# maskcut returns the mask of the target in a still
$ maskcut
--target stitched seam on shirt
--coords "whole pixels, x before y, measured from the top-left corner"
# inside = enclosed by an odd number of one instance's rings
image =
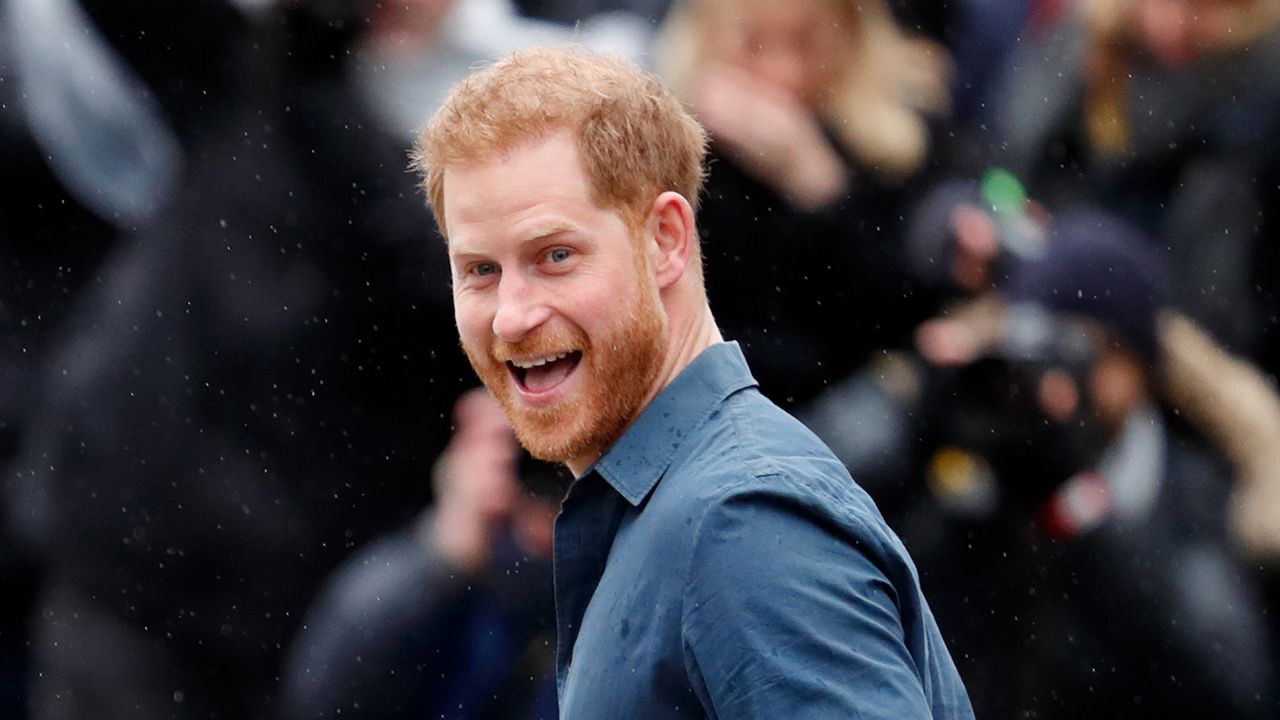
[[[747,447],[741,448],[744,452],[743,459],[749,472],[750,479],[761,479],[782,474],[782,470],[773,463],[771,458],[759,452],[756,448],[758,444],[753,442]],[[736,441],[741,437],[746,436],[755,441],[757,433],[752,428],[744,408],[738,406],[745,403],[735,403],[731,405],[726,401],[732,427],[732,432],[735,442],[735,449],[739,449]],[[745,483],[749,478],[742,477],[737,479],[738,484]]]
[[[714,503],[707,503],[702,509],[690,538],[689,550],[686,556],[685,565],[683,569],[682,588],[680,599],[680,633],[682,656],[686,653],[697,661],[697,657],[687,631],[692,625],[690,621],[689,597],[691,590],[691,572],[694,553],[699,544],[704,524],[708,514],[708,509]],[[686,674],[689,669],[689,662],[684,662]],[[714,500],[719,501],[721,496],[718,492]],[[702,686],[706,686],[705,678],[701,678]]]
[[[696,660],[691,643],[687,636],[687,629],[691,626],[689,622],[689,595],[691,588],[691,574],[694,551],[698,546],[704,524],[710,509],[722,501],[729,486],[735,486],[739,483],[732,482],[720,484],[717,490],[702,507],[695,526],[690,537],[690,544],[682,573],[680,604],[680,632],[682,655],[687,651]],[[701,415],[696,427],[700,429],[704,429],[716,407],[725,407],[731,427],[725,453],[738,453],[740,449],[737,412],[730,402],[731,398],[743,389],[733,391],[711,403]],[[689,671],[687,661],[685,670]]]

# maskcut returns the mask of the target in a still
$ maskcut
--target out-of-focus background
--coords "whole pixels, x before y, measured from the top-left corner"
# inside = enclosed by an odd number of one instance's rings
[[[740,342],[763,389],[832,445],[908,545],[980,718],[1280,718],[1276,617],[1280,604],[1280,274],[1280,0],[137,0],[0,0],[0,589],[0,717],[18,720],[388,718],[554,718],[550,526],[567,477],[522,455],[456,346],[446,256],[407,163],[416,129],[467,69],[523,46],[571,42],[621,54],[661,74],[709,129],[713,153],[700,223],[710,300],[726,336]]]

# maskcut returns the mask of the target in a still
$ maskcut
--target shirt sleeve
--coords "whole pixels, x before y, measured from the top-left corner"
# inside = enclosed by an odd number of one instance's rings
[[[859,523],[831,516],[819,503],[807,502],[803,495],[762,489],[727,494],[708,508],[695,534],[685,592],[683,616],[686,666],[709,716],[723,720],[837,718],[929,718],[931,709],[905,641],[898,591],[874,558],[884,555],[874,534],[857,530]]]

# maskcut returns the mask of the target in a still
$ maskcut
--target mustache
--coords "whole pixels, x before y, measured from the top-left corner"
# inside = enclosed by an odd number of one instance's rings
[[[540,328],[518,341],[513,342],[494,337],[489,344],[489,356],[499,362],[506,362],[516,358],[534,358],[575,351],[584,352],[590,348],[590,342],[586,334],[579,329],[560,329]]]

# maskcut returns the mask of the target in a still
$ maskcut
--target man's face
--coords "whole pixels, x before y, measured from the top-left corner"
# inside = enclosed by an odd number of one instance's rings
[[[596,206],[572,136],[565,130],[492,159],[447,168],[444,183],[445,226],[448,231],[456,319],[463,347],[479,377],[503,406],[522,444],[537,458],[565,463],[579,473],[613,443],[656,391],[656,378],[667,349],[667,327],[654,278],[637,237],[618,212]]]

